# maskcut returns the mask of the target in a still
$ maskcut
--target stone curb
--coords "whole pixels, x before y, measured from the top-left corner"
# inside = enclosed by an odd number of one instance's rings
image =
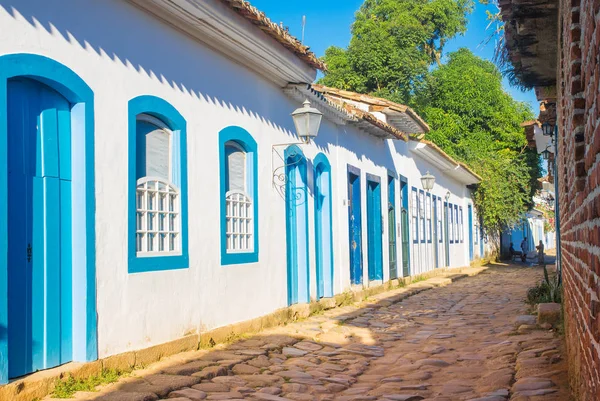
[[[139,350],[126,352],[90,362],[74,362],[48,370],[37,372],[0,387],[0,401],[29,401],[43,398],[54,390],[56,380],[71,375],[75,378],[85,378],[97,375],[107,369],[126,371],[144,367],[165,357],[188,351],[211,348],[215,345],[234,341],[242,335],[255,334],[263,330],[307,318],[316,313],[348,305],[352,305],[358,309],[333,318],[342,321],[351,320],[367,312],[364,307],[378,308],[387,306],[427,290],[448,285],[458,280],[479,274],[489,268],[486,266],[458,268],[441,268],[416,276],[391,280],[381,285],[354,292],[346,292],[327,299],[312,302],[308,304],[295,305],[277,310],[269,314],[250,320],[218,328],[199,334],[191,334],[176,340]]]

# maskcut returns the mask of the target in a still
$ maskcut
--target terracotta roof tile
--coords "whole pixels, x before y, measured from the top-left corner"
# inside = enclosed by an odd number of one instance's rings
[[[299,40],[290,34],[286,28],[280,26],[272,21],[262,12],[253,6],[248,1],[242,0],[219,0],[227,5],[238,14],[259,28],[269,36],[278,42],[307,64],[316,69],[323,71],[327,70],[326,66],[314,53],[310,51],[308,46],[303,45]]]

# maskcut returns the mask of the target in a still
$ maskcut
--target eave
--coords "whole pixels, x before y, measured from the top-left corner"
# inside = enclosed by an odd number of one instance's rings
[[[409,143],[409,150],[433,165],[446,175],[465,185],[475,185],[480,183],[482,178],[464,164],[455,160],[433,143],[429,141],[411,136]]]
[[[306,99],[311,100],[311,104],[322,112],[326,118],[338,125],[343,125],[348,124],[353,125],[372,136],[382,139],[408,140],[407,135],[396,128],[379,119],[370,113],[359,109],[349,104],[327,95],[315,89],[315,86],[310,84],[289,84],[284,89],[284,93],[300,103]]]
[[[507,73],[512,76],[524,86],[529,88],[540,87],[550,87],[556,85],[558,20],[558,0],[499,0],[498,4],[504,23],[504,44],[507,57],[506,63],[510,63],[512,67],[508,69]]]
[[[312,87],[316,90],[331,98],[336,98],[350,102],[366,105],[369,113],[382,112],[386,118],[386,123],[407,134],[419,134],[429,132],[430,128],[426,122],[410,107],[384,99],[368,95],[333,88],[313,83]]]
[[[178,30],[197,40],[282,87],[289,82],[313,82],[316,77],[316,65],[311,65],[277,41],[243,16],[238,13],[229,5],[219,0],[127,0]],[[201,66],[196,66],[201,70]]]

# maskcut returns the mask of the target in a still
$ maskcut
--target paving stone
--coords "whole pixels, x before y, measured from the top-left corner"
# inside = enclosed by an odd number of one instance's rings
[[[297,348],[291,347],[284,347],[282,350],[283,355],[292,357],[303,356],[307,354],[308,352]]]
[[[295,344],[294,343],[294,347],[299,349],[301,350],[314,352],[323,349],[323,346],[319,344],[312,342],[306,341],[302,341]]]
[[[417,401],[424,400],[425,398],[419,395],[405,394],[406,395],[395,394],[393,394],[388,395],[384,395],[383,397],[389,400],[396,401]]]
[[[115,391],[110,393],[102,395],[94,400],[101,401],[154,401],[158,400],[158,396],[153,393],[127,392]]]
[[[424,359],[416,362],[417,367],[418,366],[432,366],[443,367],[448,366],[451,364],[443,360],[437,359]]]
[[[261,369],[247,364],[238,364],[234,366],[233,366],[232,370],[234,374],[239,375],[250,375],[257,374],[261,372]]]
[[[211,379],[217,376],[222,376],[227,375],[227,368],[222,366],[210,366],[203,369],[199,372],[193,373],[192,376],[194,376],[200,379]]]
[[[196,389],[190,388],[184,388],[170,393],[168,398],[174,398],[179,397],[186,398],[192,401],[200,401],[204,400],[208,395],[204,392]]]
[[[200,379],[196,377],[159,374],[151,375],[138,379],[117,386],[120,391],[143,393],[154,393],[160,397],[164,397],[171,392],[186,387],[192,386],[198,383]]]
[[[193,386],[191,387],[200,391],[209,392],[228,392],[230,389],[230,387],[224,384],[207,382],[205,383],[201,383]]]
[[[243,399],[244,397],[242,393],[236,391],[232,391],[230,392],[221,392],[209,394],[207,397],[207,400],[222,400],[239,399]]]
[[[207,367],[213,364],[215,362],[205,361],[194,361],[185,364],[171,367],[163,369],[163,373],[167,374],[176,375],[190,375],[194,373],[198,372]]]
[[[282,389],[278,387],[264,387],[258,390],[259,393],[264,393],[274,395],[278,395],[282,393]]]

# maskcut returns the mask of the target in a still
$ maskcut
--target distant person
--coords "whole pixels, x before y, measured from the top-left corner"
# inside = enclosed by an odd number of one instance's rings
[[[510,244],[509,251],[511,255],[511,256],[515,254],[516,252],[514,248],[514,246],[512,242]]]
[[[522,252],[521,258],[523,262],[527,262],[526,261],[528,250],[528,248],[527,237],[524,237],[520,245]]]
[[[538,246],[536,246],[536,248],[538,251],[538,264],[540,265],[544,265],[545,261],[544,254],[544,245],[541,239]]]

